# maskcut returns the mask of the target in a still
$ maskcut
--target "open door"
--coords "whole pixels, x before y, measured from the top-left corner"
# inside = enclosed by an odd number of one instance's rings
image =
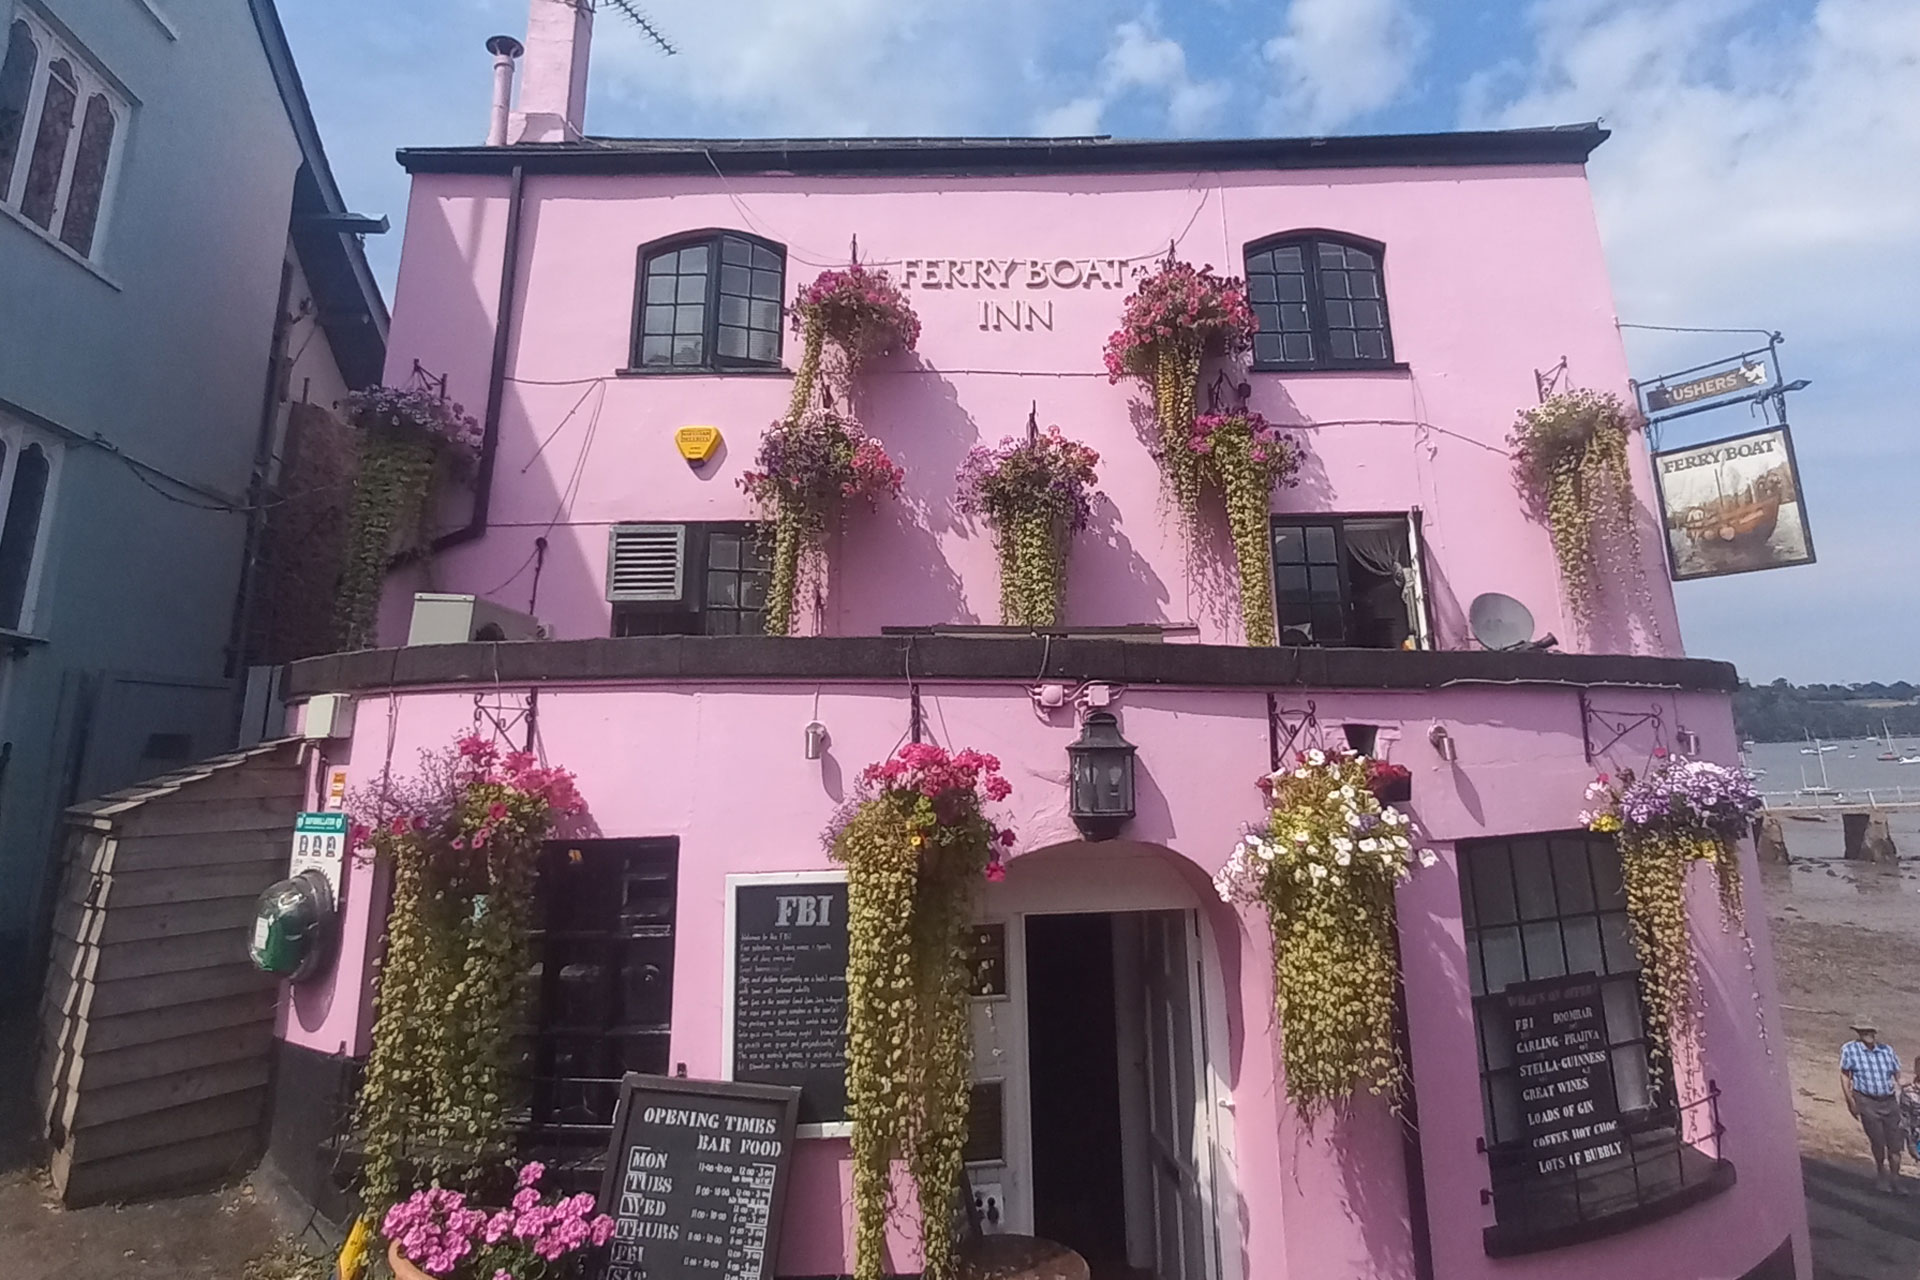
[[[1198,977],[1192,958],[1195,953],[1191,911],[1155,911],[1142,914],[1140,934],[1149,1158],[1156,1280],[1210,1280],[1208,1261],[1211,1230],[1204,1204],[1198,1136],[1206,1131],[1201,1123],[1200,1050],[1197,1037]]]

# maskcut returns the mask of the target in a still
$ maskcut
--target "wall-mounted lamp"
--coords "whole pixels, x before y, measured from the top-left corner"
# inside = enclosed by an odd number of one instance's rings
[[[1067,747],[1070,759],[1069,813],[1079,830],[1091,841],[1111,839],[1135,816],[1135,747],[1121,736],[1116,716],[1107,711],[1088,712],[1082,723],[1082,737]]]
[[[1681,753],[1688,756],[1697,756],[1700,750],[1700,740],[1698,734],[1691,730],[1679,727],[1676,731],[1676,741]]]
[[[829,737],[825,726],[816,719],[805,726],[805,758],[809,760],[819,760],[822,756]]]
[[[1429,742],[1442,759],[1448,762],[1457,760],[1457,745],[1447,728],[1443,725],[1436,723],[1430,727],[1427,736]]]

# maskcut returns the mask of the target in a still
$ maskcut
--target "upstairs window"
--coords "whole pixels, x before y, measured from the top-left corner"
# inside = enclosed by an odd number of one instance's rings
[[[59,458],[57,448],[36,432],[0,417],[0,631],[30,631],[34,623],[34,604],[46,549],[46,529]]]
[[[23,11],[9,24],[5,57],[0,59],[0,203],[86,259],[94,257],[106,191],[129,111],[125,101],[78,51],[68,46],[28,11]]]
[[[1247,286],[1256,321],[1252,366],[1258,370],[1359,369],[1392,366],[1394,359],[1382,275],[1383,245],[1321,231],[1270,238],[1248,246],[1245,262]]]
[[[742,522],[616,525],[609,534],[607,596],[613,607],[613,635],[763,635],[770,566],[759,525]]]
[[[646,246],[640,250],[632,369],[642,372],[709,371],[737,368],[778,368],[781,362],[784,285],[784,248],[771,242],[734,232],[711,232]]]
[[[1275,517],[1272,524],[1277,619],[1281,644],[1392,649],[1425,647],[1425,613],[1415,525],[1406,515],[1375,517]]]

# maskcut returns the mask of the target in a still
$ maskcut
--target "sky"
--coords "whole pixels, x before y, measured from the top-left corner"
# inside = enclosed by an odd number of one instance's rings
[[[1101,133],[1131,137],[1310,136],[1557,124],[1598,119],[1614,131],[1589,166],[1621,321],[1635,325],[1779,331],[1784,376],[1811,382],[1789,405],[1817,564],[1675,585],[1688,653],[1732,660],[1753,681],[1920,680],[1920,444],[1912,411],[1920,329],[1920,2],[1908,0],[910,0],[646,0],[646,11],[678,50],[668,57],[604,3],[595,36],[587,131],[628,136],[1004,135]],[[491,86],[486,36],[524,33],[528,0],[279,0],[340,186],[356,211],[390,215],[395,231],[367,245],[389,291],[397,265],[407,186],[395,148],[481,142]],[[1743,350],[1747,335],[1625,330],[1633,372],[1643,379]],[[1761,425],[1736,407],[1669,424],[1662,446],[1701,442]]]

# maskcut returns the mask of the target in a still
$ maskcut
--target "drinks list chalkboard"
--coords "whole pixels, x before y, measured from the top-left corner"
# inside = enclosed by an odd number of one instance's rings
[[[805,1127],[846,1123],[845,1041],[847,1008],[848,900],[844,877],[767,879],[730,878],[732,938],[729,1031],[732,1080],[790,1085],[800,1088],[799,1123]]]
[[[1542,1176],[1568,1172],[1620,1155],[1625,1149],[1608,1048],[1602,988],[1596,974],[1586,973],[1508,986],[1501,997],[1512,1027],[1514,1064],[1520,1090],[1524,1136],[1530,1155],[1532,1173]]]
[[[798,1090],[788,1087],[687,1080],[629,1073],[623,1078],[600,1200],[601,1210],[614,1218],[616,1225],[600,1280],[770,1280],[773,1274],[795,1129]]]

